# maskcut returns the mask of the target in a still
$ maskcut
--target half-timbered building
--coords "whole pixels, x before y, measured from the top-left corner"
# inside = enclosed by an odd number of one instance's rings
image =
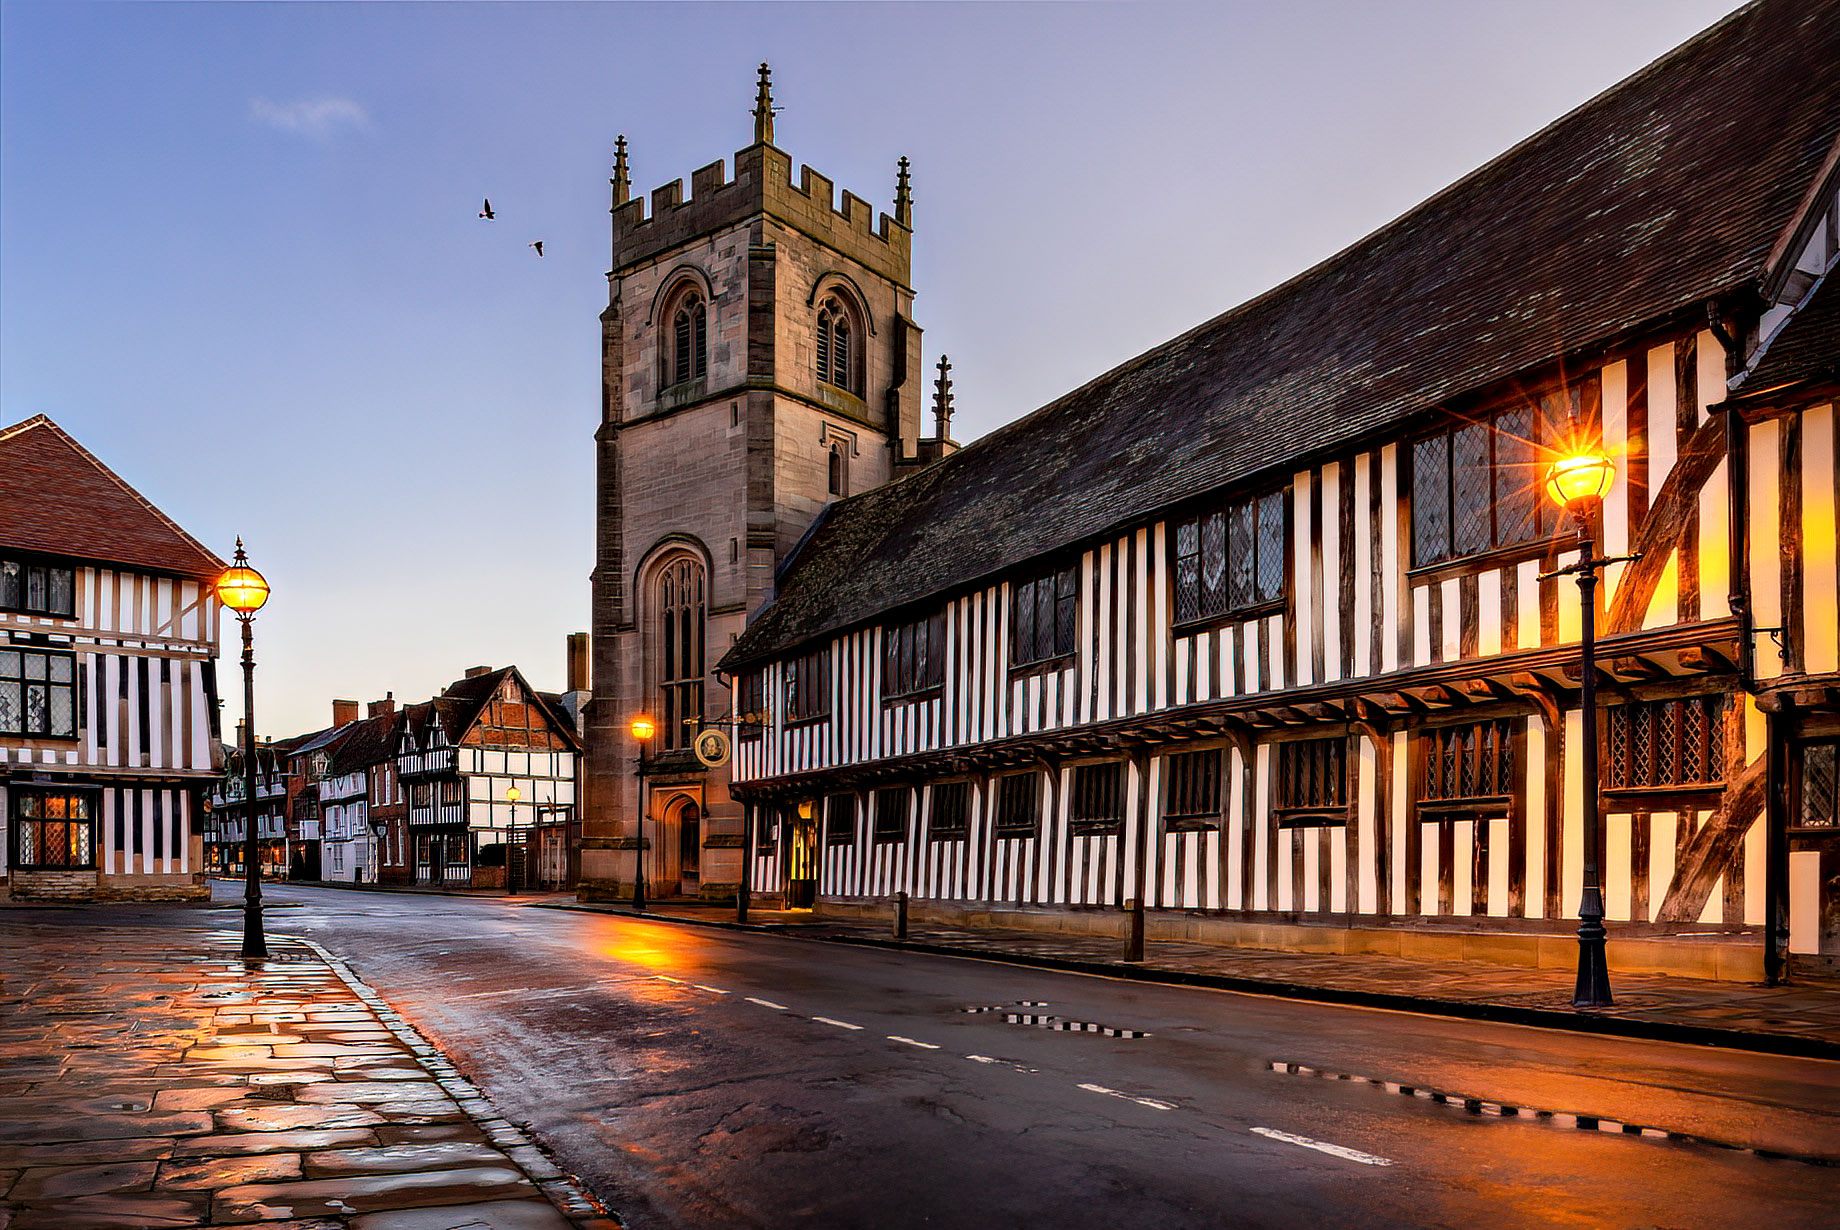
[[[245,875],[247,826],[252,809],[246,804],[248,786],[243,747],[240,739],[233,745],[225,745],[223,773],[210,792],[209,822],[205,831],[206,869],[215,874],[237,877]],[[268,742],[255,745],[257,852],[259,874],[265,878],[283,879],[289,865],[288,856],[286,746]]]
[[[898,891],[923,910],[1045,926],[1118,927],[1127,901],[1149,911],[1149,932],[1261,945],[1570,963],[1588,822],[1601,826],[1613,966],[1751,978],[1779,958],[1791,916],[1797,951],[1832,951],[1836,659],[1834,306],[1819,288],[1835,264],[1840,121],[1840,4],[1768,0],[1746,7],[1336,256],[911,476],[832,502],[779,573],[774,595],[719,664],[764,724],[735,724],[734,793],[748,808],[745,860],[754,889],[841,912],[879,910]],[[1607,450],[1617,474],[1592,528],[1611,565],[1598,592],[1602,814],[1584,815],[1579,588],[1553,572],[1578,558],[1578,531],[1541,492],[1549,461],[1583,444]]]
[[[215,672],[220,610],[212,583],[224,564],[49,419],[39,416],[0,430],[0,809],[6,840],[0,854],[0,895],[24,899],[198,898],[207,896],[201,819],[221,754]]]

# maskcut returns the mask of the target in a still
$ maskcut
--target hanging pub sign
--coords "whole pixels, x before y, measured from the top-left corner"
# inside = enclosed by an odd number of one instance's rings
[[[726,732],[715,728],[709,728],[700,732],[694,741],[693,750],[699,761],[708,767],[715,768],[727,763],[730,755],[730,741]]]

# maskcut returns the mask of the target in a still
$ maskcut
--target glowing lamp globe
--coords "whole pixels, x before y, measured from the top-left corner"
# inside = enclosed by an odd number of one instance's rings
[[[270,587],[261,573],[248,565],[246,555],[239,538],[233,564],[215,582],[216,593],[224,605],[240,616],[248,616],[265,605],[270,593]]]
[[[514,804],[521,798],[521,792],[519,788],[514,785],[508,787],[505,793],[508,801]]]
[[[1600,452],[1581,452],[1554,462],[1546,476],[1546,490],[1551,499],[1562,507],[1576,508],[1589,501],[1603,499],[1609,492],[1614,476],[1614,466],[1609,457]]]
[[[641,742],[650,740],[656,734],[656,726],[654,720],[648,715],[643,714],[634,718],[630,725],[630,730],[633,737]]]

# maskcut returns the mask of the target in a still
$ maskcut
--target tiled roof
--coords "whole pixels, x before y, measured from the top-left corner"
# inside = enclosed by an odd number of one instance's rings
[[[203,579],[214,579],[226,565],[43,414],[39,415],[0,430],[0,546]]]
[[[1746,374],[1739,391],[1746,397],[1761,397],[1782,386],[1814,380],[1840,378],[1840,279],[1830,272],[1812,291],[1809,298],[1774,337],[1753,369]]]
[[[1348,249],[1271,291],[1165,343],[915,475],[837,503],[782,571],[778,593],[722,660],[728,670],[1002,573],[1058,549],[1138,522],[1180,500],[1272,473],[1309,455],[1374,437],[1447,401],[1755,284],[1840,128],[1840,0],[1763,0],[1732,15]]]
[[[403,718],[402,714],[393,712],[359,720],[344,727],[346,734],[338,744],[330,766],[330,773],[343,775],[393,759],[398,731]]]

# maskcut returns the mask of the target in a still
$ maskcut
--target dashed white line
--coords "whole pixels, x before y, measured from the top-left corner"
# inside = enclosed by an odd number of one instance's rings
[[[810,1019],[818,1022],[853,1031],[862,1030],[862,1026],[822,1016],[814,1016]]]
[[[964,1057],[971,1061],[983,1064],[998,1064],[1004,1062],[996,1058],[973,1054],[969,1054]]]
[[[1268,1138],[1300,1146],[1361,1164],[1373,1166],[1390,1166],[1394,1164],[1392,1160],[1384,1157],[1290,1133],[1263,1127],[1252,1127],[1250,1131]]]
[[[1177,1109],[1177,1105],[1156,1099],[1140,1097],[1097,1084],[1083,1083],[1077,1086],[1083,1090],[1123,1099],[1150,1108],[1164,1111]]]
[[[686,985],[684,980],[664,975],[654,975],[655,979],[678,985]]]
[[[916,1040],[908,1037],[897,1035],[887,1035],[888,1040],[919,1048],[931,1050],[937,1050],[941,1049],[939,1045]]]
[[[701,984],[690,984],[696,989],[722,995],[730,994],[730,991]]]
[[[744,997],[746,1002],[776,1010],[784,1011],[787,1010],[787,1006],[763,999],[752,997]]]

